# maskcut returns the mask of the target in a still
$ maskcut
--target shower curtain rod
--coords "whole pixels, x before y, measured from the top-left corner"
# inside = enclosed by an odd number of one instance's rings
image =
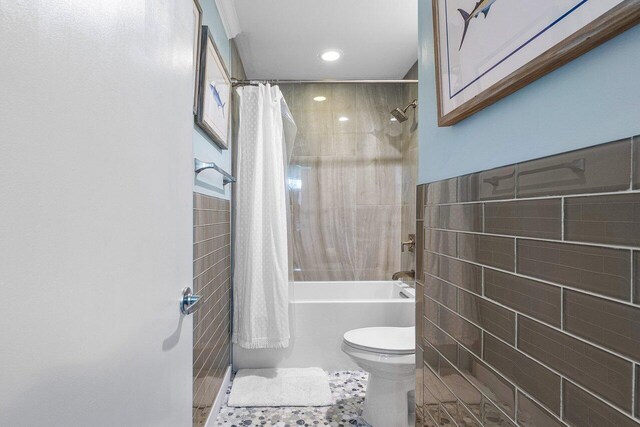
[[[386,83],[399,84],[418,83],[418,80],[280,80],[276,79],[270,80],[243,80],[232,78],[231,81],[233,86],[253,85],[270,83],[271,84],[302,84],[306,83],[319,84],[350,84],[348,83],[357,84],[375,84]]]

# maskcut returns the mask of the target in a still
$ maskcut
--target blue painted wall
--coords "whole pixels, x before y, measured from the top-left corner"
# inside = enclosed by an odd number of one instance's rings
[[[227,37],[217,8],[214,0],[200,0],[200,4],[203,10],[203,25],[207,25],[212,32],[217,47],[222,56],[228,70],[231,72],[231,64],[230,43]],[[204,161],[211,161],[215,162],[231,174],[231,150],[222,150],[206,136],[206,135],[194,122],[194,127],[192,139],[194,156]],[[230,199],[230,184],[225,187],[222,184],[222,178],[220,174],[211,170],[200,173],[194,180],[194,191],[226,199]]]
[[[640,26],[635,27],[482,111],[449,128],[437,128],[437,117],[431,0],[419,0],[419,167],[418,184],[425,183],[522,161],[559,153],[640,134]]]

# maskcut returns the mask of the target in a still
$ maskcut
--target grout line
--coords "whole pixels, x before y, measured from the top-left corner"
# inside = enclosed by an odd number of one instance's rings
[[[617,299],[613,297],[595,293],[591,291],[549,281],[548,280],[525,275],[514,271],[506,270],[497,267],[489,266],[465,259],[456,258],[446,254],[427,251],[426,252],[451,259],[480,267],[486,268],[503,273],[530,280],[570,290],[609,301],[621,304],[638,309],[640,308],[637,304],[624,300]],[[441,280],[445,280],[425,271],[425,273],[435,277]],[[447,281],[447,283],[455,284]]]
[[[561,200],[561,240],[564,241],[566,240],[566,236],[565,223],[566,219],[565,218],[566,213],[565,210],[565,197],[562,197]]]
[[[560,293],[560,329],[564,331],[565,329],[564,311],[565,295],[565,290],[561,288]]]
[[[630,175],[629,186],[629,190],[633,190],[634,169],[634,151],[635,137],[631,137],[630,146]]]
[[[622,250],[631,250],[640,248],[640,246],[629,246],[600,243],[565,240],[550,239],[541,237],[519,236],[494,233],[488,233],[466,230],[460,230],[429,227],[425,228],[436,231],[449,232],[453,232],[467,234],[484,235],[484,236],[508,238],[513,239],[517,238],[521,239],[545,242],[570,244],[584,246],[602,248],[606,248]]]
[[[634,250],[630,250],[630,265],[631,269],[630,276],[631,281],[630,292],[630,300],[629,300],[633,305],[634,301],[635,280],[637,279],[635,276],[635,269],[634,254]]]
[[[637,405],[637,394],[638,382],[637,380],[640,373],[640,365],[635,364],[632,373],[632,391],[631,395],[632,401],[632,412],[636,417],[640,417],[640,409]]]
[[[519,202],[554,199],[567,198],[592,197],[603,196],[621,195],[636,194],[640,193],[640,188],[636,189],[628,189],[616,191],[583,193],[568,193],[545,196],[536,196],[519,198],[499,199],[492,199],[461,202],[448,202],[426,205],[430,207],[437,206],[462,205],[468,204],[491,203],[504,203]]]
[[[519,318],[518,312],[516,310],[514,322],[515,326],[514,340],[514,344],[515,348],[519,348],[518,332]]]
[[[563,380],[561,380],[560,383],[560,394],[559,401],[560,405],[559,406],[560,418],[563,419],[564,417],[564,388],[565,384]]]
[[[482,232],[485,233],[486,229],[486,219],[485,208],[486,204],[484,203],[482,203]]]
[[[568,331],[565,331],[553,325],[540,320],[530,315],[523,313],[490,298],[484,297],[445,280],[439,279],[463,291],[468,292],[511,312],[541,324],[571,337],[575,339],[613,355],[623,359],[628,362],[635,363],[634,359],[616,352],[603,346],[576,335]],[[455,313],[459,316],[466,320],[473,325],[485,331],[493,337],[506,343],[508,343],[501,338],[477,324],[475,321],[469,319],[460,313]],[[432,300],[448,310],[452,311],[452,310],[430,296],[425,294],[424,297]],[[433,277],[437,277],[430,274],[426,273]]]

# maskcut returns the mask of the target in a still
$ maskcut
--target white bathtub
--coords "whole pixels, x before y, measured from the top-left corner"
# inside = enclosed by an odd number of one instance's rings
[[[353,282],[296,282],[292,287],[290,309],[291,340],[289,348],[278,350],[249,350],[234,346],[233,353],[234,369],[274,367],[320,367],[326,370],[339,370],[356,369],[357,367],[340,349],[344,333],[352,329],[377,326],[415,326],[413,289],[399,282],[385,281]]]

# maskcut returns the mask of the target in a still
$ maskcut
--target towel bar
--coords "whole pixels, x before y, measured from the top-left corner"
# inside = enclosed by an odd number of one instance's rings
[[[204,170],[209,169],[213,169],[220,173],[223,177],[223,185],[236,182],[236,178],[231,175],[219,167],[216,163],[210,162],[203,162],[196,158],[194,161],[195,171],[196,175]]]

